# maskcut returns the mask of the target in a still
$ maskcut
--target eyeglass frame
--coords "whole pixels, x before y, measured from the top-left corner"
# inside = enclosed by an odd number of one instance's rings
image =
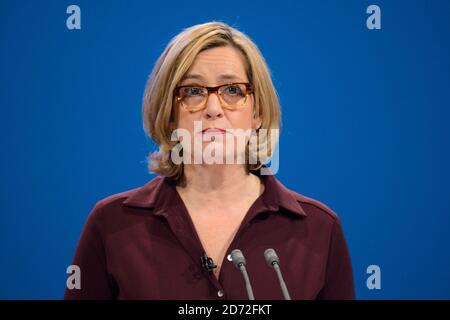
[[[196,85],[183,85],[175,87],[174,92],[175,90],[176,101],[181,104],[184,109],[191,112],[194,112],[202,110],[206,107],[210,94],[216,93],[222,107],[229,110],[236,110],[236,107],[232,107],[224,102],[219,92],[219,88],[232,85],[245,85],[246,89],[245,94],[245,99],[247,99],[250,94],[254,93],[253,87],[250,83],[246,82],[233,82],[231,83],[224,84],[212,87]],[[186,87],[190,87],[205,88],[207,91],[207,96],[203,105],[200,103],[201,107],[194,108],[194,110],[190,110],[183,105],[182,99],[179,95],[180,89],[184,88]],[[243,105],[245,105],[245,101]]]

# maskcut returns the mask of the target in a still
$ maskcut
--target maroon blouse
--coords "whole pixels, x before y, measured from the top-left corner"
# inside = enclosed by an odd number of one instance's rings
[[[66,289],[64,299],[247,299],[244,281],[241,273],[232,263],[228,254],[223,258],[219,278],[202,268],[201,257],[205,252],[185,206],[175,187],[175,182],[170,178],[158,176],[141,187],[108,197],[98,202],[92,210],[85,225],[74,256],[73,264],[79,266],[81,271],[81,289]],[[260,176],[265,185],[264,193],[250,207],[227,252],[237,249],[242,250],[247,262],[247,269],[256,299],[284,299],[275,272],[266,264],[263,253],[268,248],[276,249],[284,279],[292,299],[355,299],[351,261],[340,221],[334,212],[322,203],[287,189],[273,176]]]

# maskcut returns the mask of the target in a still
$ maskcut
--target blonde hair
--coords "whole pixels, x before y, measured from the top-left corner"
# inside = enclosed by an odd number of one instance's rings
[[[174,164],[171,160],[171,149],[177,142],[171,140],[170,122],[177,118],[178,112],[174,107],[175,103],[174,90],[193,63],[197,55],[204,50],[217,47],[230,46],[237,49],[243,54],[248,80],[253,85],[254,103],[254,114],[261,117],[261,125],[259,129],[280,129],[281,123],[281,114],[278,96],[272,82],[269,70],[262,55],[257,47],[248,36],[224,23],[215,21],[193,26],[185,29],[171,40],[157,61],[147,82],[143,98],[142,112],[143,116],[143,123],[145,131],[159,147],[159,151],[149,154],[148,169],[158,174],[174,178],[178,181],[183,181],[183,164]],[[255,159],[259,159],[255,165],[247,162],[247,170],[258,170],[263,164],[258,156],[259,152],[265,152],[270,157],[273,151],[272,143],[267,143],[253,151],[257,153]]]

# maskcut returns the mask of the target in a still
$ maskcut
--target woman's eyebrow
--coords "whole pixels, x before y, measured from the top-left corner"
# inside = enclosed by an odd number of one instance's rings
[[[219,80],[230,80],[235,81],[244,82],[240,77],[233,74],[223,74],[216,78]]]
[[[233,74],[223,74],[221,75],[220,75],[215,79],[220,80],[230,80],[244,82],[240,77]],[[189,79],[200,80],[204,80],[204,78],[202,75],[198,74],[195,74],[191,73],[193,74],[188,74],[183,77],[181,81],[187,80]]]
[[[188,74],[184,76],[181,80],[182,81],[190,79],[197,79],[201,80],[204,78],[201,75],[197,74]]]

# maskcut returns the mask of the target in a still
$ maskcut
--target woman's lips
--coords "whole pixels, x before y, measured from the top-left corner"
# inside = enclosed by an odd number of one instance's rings
[[[227,131],[225,129],[217,128],[207,128],[201,131],[203,132],[201,133],[206,134],[225,134]]]

